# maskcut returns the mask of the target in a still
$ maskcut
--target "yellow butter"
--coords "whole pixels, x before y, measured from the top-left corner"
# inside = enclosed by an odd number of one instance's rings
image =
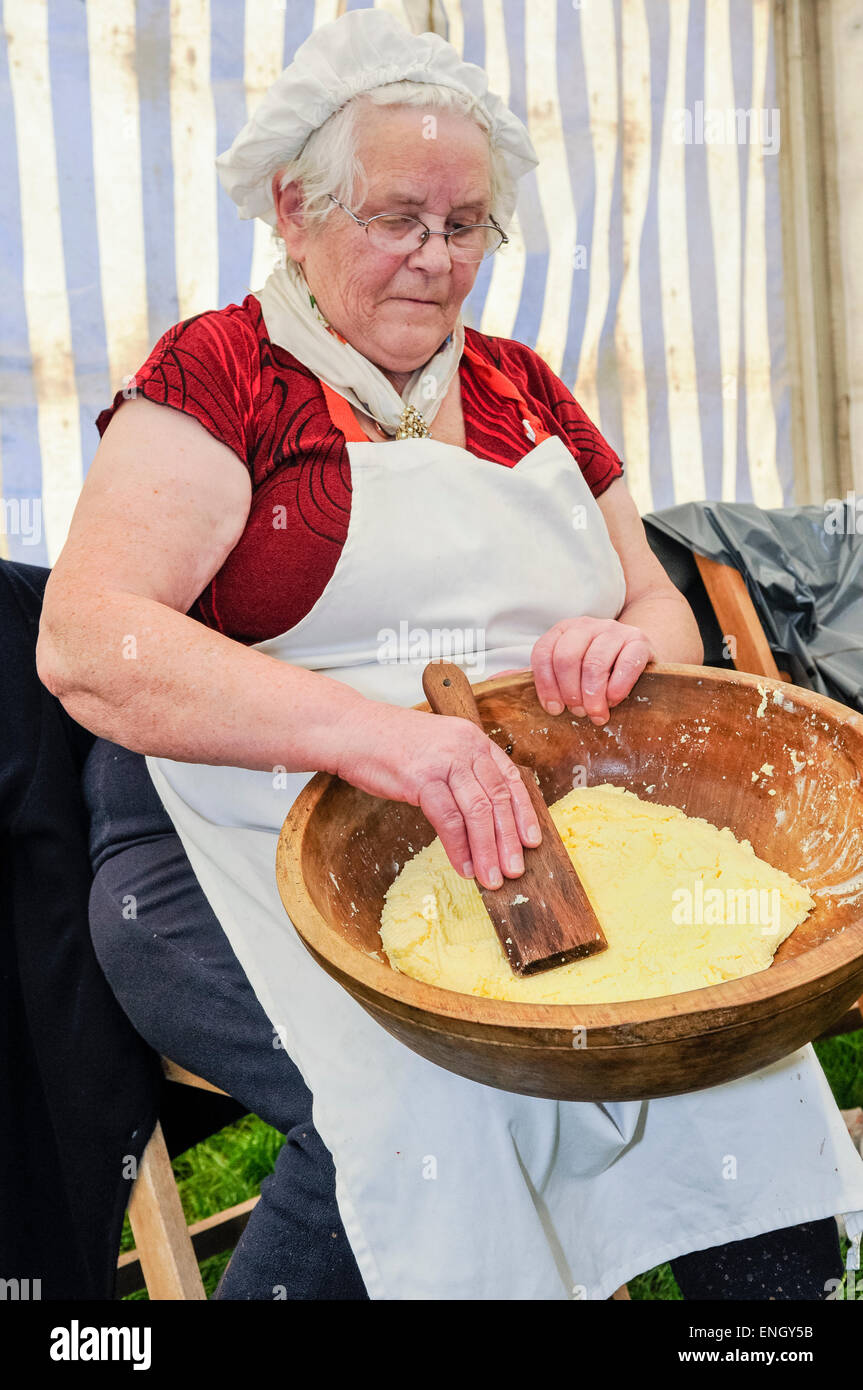
[[[738,978],[768,968],[779,945],[816,905],[809,892],[789,875],[757,858],[749,842],[673,807],[646,802],[625,789],[607,784],[576,788],[549,808],[604,930],[609,948],[597,955],[523,980],[513,975],[473,880],[464,880],[453,870],[438,839],[406,863],[386,894],[379,931],[390,965],[414,978],[458,992],[509,1000],[554,1003],[606,1002],[645,999]]]

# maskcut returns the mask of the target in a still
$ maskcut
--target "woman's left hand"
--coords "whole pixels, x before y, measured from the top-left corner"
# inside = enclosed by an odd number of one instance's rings
[[[614,620],[584,616],[558,622],[534,644],[531,656],[531,665],[539,700],[545,710],[552,715],[560,714],[566,706],[577,717],[589,716],[596,724],[604,724],[609,717],[609,710],[627,696],[647,664],[657,659],[650,639],[642,629]]]
[[[650,548],[641,519],[622,477],[616,478],[597,500],[626,579],[626,598],[618,619],[585,616],[561,620],[535,642],[531,655],[531,666],[539,701],[550,715],[560,715],[567,706],[578,718],[587,715],[598,725],[608,721],[610,708],[620,703],[631,691],[648,662],[678,662],[701,665],[704,657],[703,645],[694,614]]]

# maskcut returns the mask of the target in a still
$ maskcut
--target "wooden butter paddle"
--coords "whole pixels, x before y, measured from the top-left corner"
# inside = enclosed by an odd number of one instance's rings
[[[477,886],[513,972],[520,976],[536,974],[607,949],[607,941],[530,768],[516,764],[531,797],[543,838],[537,848],[523,847],[525,871],[515,879],[505,878],[501,887],[493,890],[483,887],[477,878]],[[426,698],[435,713],[468,719],[484,729],[470,683],[460,668],[451,662],[435,661],[425,666],[422,682]]]

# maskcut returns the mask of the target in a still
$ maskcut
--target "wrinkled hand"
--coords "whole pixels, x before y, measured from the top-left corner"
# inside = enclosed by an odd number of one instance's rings
[[[370,700],[341,720],[334,733],[338,745],[333,769],[346,781],[371,794],[420,807],[435,829],[454,868],[464,877],[476,876],[485,887],[498,888],[505,877],[518,877],[524,870],[522,845],[538,845],[542,834],[527,790],[511,759],[478,727],[465,719],[402,708]]]
[[[609,710],[626,697],[649,662],[657,659],[650,640],[642,629],[611,619],[601,619],[584,616],[559,622],[540,638],[532,648],[531,665],[539,701],[549,714],[558,715],[565,707],[578,717],[589,716],[594,723],[603,724],[609,719]]]

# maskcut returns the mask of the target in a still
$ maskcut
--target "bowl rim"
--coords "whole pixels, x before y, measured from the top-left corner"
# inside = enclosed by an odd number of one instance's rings
[[[515,1030],[573,1031],[575,1027],[605,1031],[673,1020],[679,1023],[707,1014],[722,1014],[741,1005],[757,1006],[822,979],[829,990],[831,974],[851,966],[863,953],[863,904],[860,920],[847,925],[834,936],[792,958],[737,979],[643,1000],[585,1004],[551,1004],[501,1000],[457,992],[416,980],[337,935],[319,913],[306,886],[300,866],[303,838],[318,802],[333,783],[341,780],[334,774],[319,771],[303,787],[287,815],[279,835],[276,858],[278,888],[290,922],[310,952],[367,991],[395,1005],[470,1025],[488,1025]],[[778,679],[724,668],[668,663],[649,663],[642,674],[682,677],[752,688],[758,695],[775,689],[863,735],[863,716],[832,698]],[[518,675],[496,676],[473,686],[477,695],[534,682],[530,669]],[[428,711],[431,706],[424,700],[411,708]]]

